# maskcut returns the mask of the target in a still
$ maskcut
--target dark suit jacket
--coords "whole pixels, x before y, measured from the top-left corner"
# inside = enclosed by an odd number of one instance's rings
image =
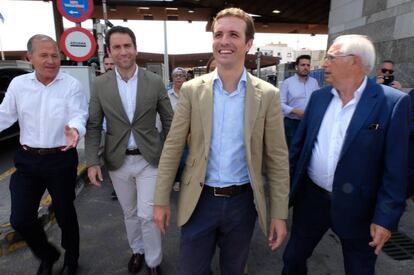
[[[105,142],[104,159],[109,170],[113,170],[117,169],[122,165],[125,158],[125,153],[131,132],[143,157],[147,161],[153,166],[158,166],[163,144],[162,140],[155,126],[156,116],[157,112],[160,114],[163,130],[168,133],[172,121],[173,113],[169,98],[161,78],[157,75],[151,72],[139,68],[138,75],[136,108],[132,122],[130,122],[122,104],[117,84],[115,69],[100,76],[94,81],[89,106],[89,116],[85,141],[85,150],[87,167],[99,164],[98,150],[100,145],[102,128],[103,117],[106,117],[107,127]]]
[[[360,99],[349,125],[337,165],[334,177],[331,204],[331,216],[332,228],[341,238],[353,238],[368,237],[371,222],[380,225],[390,230],[395,230],[405,207],[408,139],[410,114],[410,104],[408,96],[404,93],[389,87],[368,81],[367,85]],[[295,205],[300,198],[300,194],[316,138],[324,115],[333,96],[331,92],[332,87],[328,86],[313,93],[308,105],[303,119],[292,142],[290,157],[292,179],[291,194],[291,204]]]

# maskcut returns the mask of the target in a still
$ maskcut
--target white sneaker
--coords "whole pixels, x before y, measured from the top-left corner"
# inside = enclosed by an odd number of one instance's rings
[[[177,192],[180,190],[180,182],[175,182],[173,186],[173,190]]]

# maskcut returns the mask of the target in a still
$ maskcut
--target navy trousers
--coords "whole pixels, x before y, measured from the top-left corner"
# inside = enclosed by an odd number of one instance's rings
[[[288,148],[290,148],[290,145],[294,135],[300,123],[300,120],[296,119],[292,119],[285,117],[284,120],[285,135]]]
[[[248,253],[257,215],[254,204],[252,188],[248,188],[241,193],[231,197],[215,197],[213,194],[203,191],[195,210],[190,219],[181,229],[180,254],[180,275],[203,275],[212,274],[211,267],[211,262],[217,245],[220,250],[220,267],[222,275],[242,275],[247,259]]]
[[[293,209],[293,213],[291,235],[283,255],[284,266],[282,272],[283,275],[303,275],[307,274],[307,259],[312,255],[313,251],[325,233],[331,227],[330,216],[330,207],[331,199],[329,193],[308,180],[303,187],[299,194]],[[345,271],[347,275],[370,275],[375,273],[375,269],[376,255],[373,248],[367,244],[372,240],[367,235],[367,238],[355,239],[346,239],[340,238],[344,260]]]
[[[73,202],[75,198],[75,189],[77,173],[78,158],[76,149],[72,149],[61,153],[46,155],[33,155],[20,148],[15,155],[15,163],[16,171],[12,176],[10,181],[11,203],[11,214],[10,221],[12,226],[24,239],[36,257],[43,261],[55,261],[59,254],[54,246],[48,242],[47,238],[42,225],[38,219],[38,209],[41,198],[47,188],[52,198],[52,205],[56,216],[57,222],[62,232],[61,244],[65,251],[65,264],[71,265],[77,263],[79,255],[79,229],[77,217]]]

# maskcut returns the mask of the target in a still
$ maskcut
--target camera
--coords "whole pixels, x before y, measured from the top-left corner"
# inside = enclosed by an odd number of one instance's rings
[[[384,75],[383,78],[383,84],[389,86],[391,86],[393,81],[394,81],[394,76],[392,75]]]

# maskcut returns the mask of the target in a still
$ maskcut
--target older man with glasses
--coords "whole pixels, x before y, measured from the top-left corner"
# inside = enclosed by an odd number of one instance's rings
[[[393,88],[368,81],[367,76],[374,67],[375,51],[373,44],[367,37],[360,35],[344,35],[335,39],[323,64],[326,81],[332,85],[312,93],[305,114],[293,139],[290,150],[291,187],[290,202],[293,208],[291,235],[283,256],[284,266],[283,275],[307,275],[307,260],[327,230],[331,228],[339,238],[342,246],[345,274],[375,274],[375,262],[384,244],[391,237],[391,231],[395,230],[405,207],[410,104],[408,95]]]

